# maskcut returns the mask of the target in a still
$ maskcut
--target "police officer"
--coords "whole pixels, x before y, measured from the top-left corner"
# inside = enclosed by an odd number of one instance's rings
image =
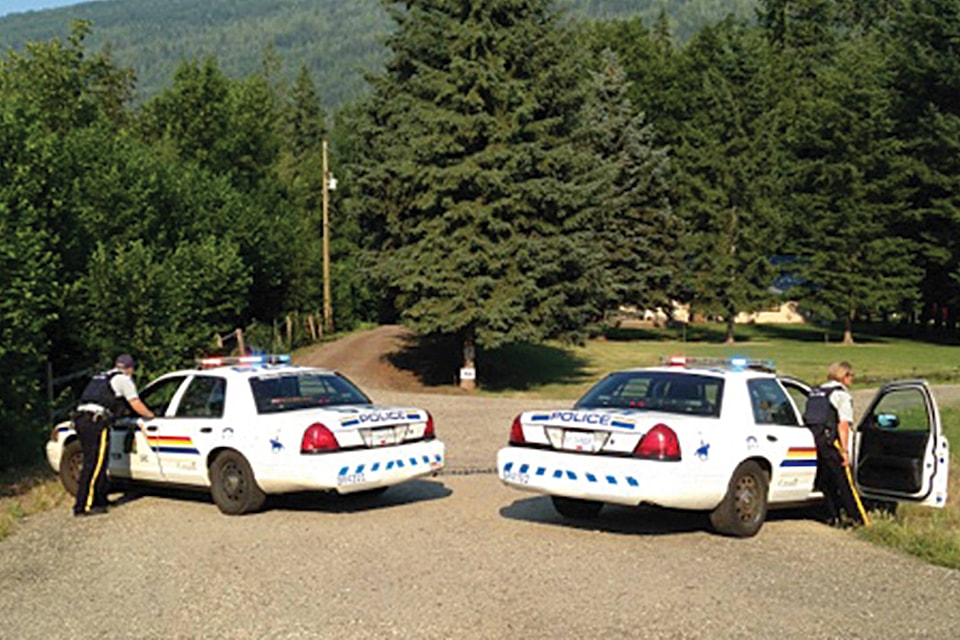
[[[114,418],[129,408],[144,418],[153,418],[154,414],[140,399],[132,377],[136,364],[132,356],[126,353],[117,357],[114,368],[93,377],[82,392],[74,423],[81,445],[83,460],[74,509],[74,516],[86,516],[107,513],[106,474],[109,452],[109,428]]]
[[[828,381],[811,392],[804,415],[805,422],[812,431],[816,442],[818,467],[816,485],[823,493],[834,522],[841,522],[841,510],[852,523],[869,526],[870,521],[858,494],[852,475],[848,453],[853,421],[853,402],[848,388],[854,378],[853,366],[848,362],[842,361],[831,364],[828,370]]]

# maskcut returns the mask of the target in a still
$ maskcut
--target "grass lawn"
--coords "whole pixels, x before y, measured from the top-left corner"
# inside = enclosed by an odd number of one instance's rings
[[[873,527],[857,530],[857,536],[901,551],[920,558],[930,563],[960,570],[960,404],[940,405],[941,420],[945,434],[952,448],[947,506],[940,510],[911,505],[900,506],[894,515],[874,514]]]
[[[854,334],[858,344],[844,346],[835,334],[825,343],[822,330],[803,326],[792,327],[744,326],[737,329],[738,342],[724,345],[719,327],[708,325],[689,332],[684,342],[676,330],[611,330],[604,339],[594,339],[581,346],[567,346],[554,343],[546,346],[512,346],[481,355],[479,370],[481,385],[485,391],[499,394],[560,399],[580,397],[597,380],[610,371],[658,364],[661,358],[675,355],[718,358],[737,356],[775,361],[778,372],[816,385],[824,380],[827,366],[833,361],[846,360],[852,363],[857,373],[855,388],[876,387],[887,381],[904,378],[923,378],[933,384],[960,384],[960,346],[936,344],[868,334]]]

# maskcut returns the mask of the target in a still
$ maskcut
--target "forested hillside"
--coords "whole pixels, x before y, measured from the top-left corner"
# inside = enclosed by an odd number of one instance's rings
[[[88,43],[95,50],[108,45],[116,62],[134,69],[137,75],[137,97],[142,102],[169,84],[180,60],[215,56],[223,72],[234,78],[249,74],[261,65],[269,44],[279,58],[281,72],[291,82],[301,65],[306,65],[316,78],[326,107],[334,108],[366,91],[362,73],[379,69],[388,54],[382,43],[393,27],[381,0],[104,0],[53,10],[0,18],[0,45],[21,48],[24,42],[47,40],[54,35],[66,37],[71,19],[85,19],[94,22]],[[682,39],[731,12],[741,16],[751,16],[757,0],[564,0],[574,15],[607,18],[641,16],[650,25],[663,7],[674,22],[676,34]]]

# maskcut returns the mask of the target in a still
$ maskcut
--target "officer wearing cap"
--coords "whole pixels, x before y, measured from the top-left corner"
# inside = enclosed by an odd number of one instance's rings
[[[74,510],[74,516],[85,516],[106,513],[107,503],[106,469],[109,455],[109,428],[115,418],[129,408],[140,416],[150,419],[155,415],[140,399],[132,376],[136,366],[134,358],[128,354],[122,354],[116,358],[114,369],[95,375],[83,391],[74,421],[74,426],[80,440],[83,458]]]

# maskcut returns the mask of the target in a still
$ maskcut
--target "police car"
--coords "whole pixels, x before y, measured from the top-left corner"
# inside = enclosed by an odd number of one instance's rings
[[[751,537],[760,530],[769,507],[797,506],[823,499],[813,486],[817,468],[815,441],[800,419],[810,387],[802,382],[776,375],[772,363],[737,358],[727,361],[674,358],[657,367],[620,371],[606,376],[569,410],[527,411],[516,417],[510,431],[509,446],[498,451],[498,477],[508,486],[551,496],[554,507],[563,516],[575,519],[595,517],[605,503],[708,511],[713,528],[724,535]],[[883,387],[868,406],[851,441],[854,476],[863,498],[889,503],[908,501],[942,508],[946,502],[949,446],[941,431],[939,412],[931,391],[923,380],[893,382]]]
[[[289,365],[289,356],[260,356],[256,357],[205,359],[198,369],[176,371],[162,376],[141,391],[140,397],[158,416],[148,421],[119,418],[110,432],[108,473],[111,480],[159,483],[208,489],[216,505],[226,514],[242,514],[260,509],[267,494],[302,491],[328,490],[340,493],[374,492],[407,480],[438,473],[445,461],[444,444],[436,439],[434,421],[426,409],[377,406],[349,380],[333,371]],[[83,456],[71,422],[63,422],[54,428],[45,449],[48,460],[69,492],[75,493]]]

